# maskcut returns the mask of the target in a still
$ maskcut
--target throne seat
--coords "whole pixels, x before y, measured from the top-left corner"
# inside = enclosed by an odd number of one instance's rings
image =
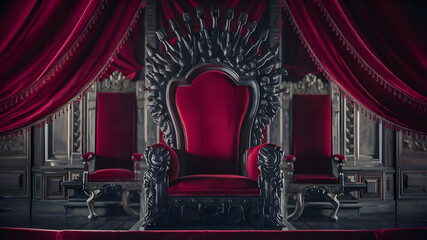
[[[168,194],[176,196],[183,195],[196,195],[200,196],[217,195],[260,195],[260,189],[257,182],[251,178],[243,176],[238,175],[218,174],[199,174],[195,175],[189,175],[178,178],[172,181],[168,190]]]

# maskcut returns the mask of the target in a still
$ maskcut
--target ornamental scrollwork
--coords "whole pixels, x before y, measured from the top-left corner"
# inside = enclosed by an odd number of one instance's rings
[[[99,91],[104,92],[102,91],[113,92],[130,92],[135,90],[135,83],[126,78],[127,77],[120,72],[116,71],[114,71],[109,77],[101,80],[99,86]]]
[[[162,217],[166,214],[162,214],[166,207],[167,184],[168,180],[167,175],[167,171],[169,164],[170,158],[170,154],[168,149],[164,148],[158,148],[148,147],[144,154],[144,157],[149,167],[144,176],[144,185],[146,196],[146,207],[147,213],[144,218],[144,222],[143,225],[146,226],[154,225],[163,223]]]
[[[266,125],[271,123],[280,105],[278,88],[281,82],[281,76],[287,74],[286,70],[277,66],[280,62],[278,54],[281,46],[278,44],[271,48],[264,54],[259,54],[259,48],[268,38],[269,30],[263,30],[255,42],[249,42],[250,37],[255,31],[257,24],[256,20],[247,24],[248,13],[241,13],[237,19],[238,26],[235,32],[231,31],[230,24],[234,17],[234,9],[227,9],[225,13],[225,28],[218,27],[219,7],[211,7],[212,28],[207,29],[204,21],[205,15],[204,8],[198,7],[196,11],[200,25],[200,31],[196,32],[191,26],[192,16],[184,12],[182,16],[189,34],[185,35],[180,33],[178,22],[174,19],[170,19],[170,26],[176,37],[177,41],[173,44],[169,43],[170,38],[162,28],[155,33],[166,49],[162,54],[148,44],[146,50],[148,56],[146,60],[146,72],[148,108],[155,122],[163,133],[166,144],[175,148],[177,144],[174,134],[175,129],[170,115],[167,108],[166,97],[166,89],[169,82],[175,79],[183,78],[190,70],[202,64],[211,63],[221,63],[232,69],[240,76],[255,78],[261,93],[260,105],[253,124],[251,138],[251,145],[260,144],[263,137],[262,132]],[[248,32],[242,36],[242,29],[245,24]]]
[[[302,94],[329,94],[328,83],[323,81],[315,75],[309,73],[300,81],[293,83],[293,93]]]
[[[265,196],[264,206],[264,210],[266,214],[270,215],[270,218],[268,218],[271,222],[271,226],[279,226],[283,225],[283,218],[281,214],[280,207],[281,196],[282,186],[282,179],[281,172],[279,166],[282,161],[283,153],[279,147],[275,146],[267,146],[262,148],[261,148],[258,154],[258,163],[260,171],[259,183],[261,190],[261,195]]]

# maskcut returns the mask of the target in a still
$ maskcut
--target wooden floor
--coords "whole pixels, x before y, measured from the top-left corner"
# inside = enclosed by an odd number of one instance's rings
[[[96,206],[99,216],[96,220],[90,221],[87,218],[87,210],[82,203],[73,204],[63,201],[33,201],[31,205],[27,199],[6,199],[0,199],[0,227],[17,227],[51,229],[61,230],[66,229],[115,230],[128,230],[138,221],[126,215],[117,202],[105,202],[97,203]],[[427,202],[419,200],[413,200],[409,201],[400,201],[397,205],[380,203],[360,203],[361,208],[351,207],[344,207],[338,212],[339,219],[338,223],[327,220],[332,209],[323,205],[319,206],[314,205],[306,208],[302,216],[299,220],[292,222],[288,229],[305,230],[313,229],[318,230],[365,230],[422,227],[427,227]],[[64,205],[69,207],[64,209]]]

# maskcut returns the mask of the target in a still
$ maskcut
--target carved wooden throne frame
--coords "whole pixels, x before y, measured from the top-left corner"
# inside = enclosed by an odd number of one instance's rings
[[[267,40],[269,30],[263,30],[256,42],[250,43],[249,38],[255,30],[257,22],[247,23],[247,33],[241,37],[242,27],[246,24],[248,15],[242,12],[238,18],[238,27],[235,33],[230,31],[230,23],[234,16],[234,9],[227,9],[225,13],[226,27],[222,29],[218,27],[217,20],[220,14],[218,7],[211,7],[212,28],[206,28],[204,21],[204,9],[199,7],[196,12],[200,23],[200,32],[194,32],[191,26],[192,16],[186,12],[182,14],[189,34],[185,36],[180,34],[177,20],[170,20],[171,27],[177,38],[176,44],[170,44],[165,31],[161,29],[155,33],[165,48],[163,55],[150,45],[145,46],[149,57],[146,59],[148,108],[155,122],[164,134],[163,138],[166,144],[178,151],[185,150],[185,137],[174,106],[169,100],[174,97],[174,90],[180,85],[189,85],[196,76],[207,71],[220,71],[232,79],[236,85],[248,86],[251,98],[246,116],[248,120],[243,124],[239,152],[241,165],[246,166],[246,150],[260,144],[266,125],[271,123],[280,104],[278,88],[281,82],[281,75],[287,74],[285,70],[277,66],[278,60],[279,45],[272,47],[267,53],[259,55],[258,51],[262,43]],[[148,147],[144,155],[149,168],[145,174],[146,214],[137,225],[139,229],[184,228],[189,225],[203,227],[207,226],[199,224],[213,216],[220,221],[209,222],[210,226],[222,226],[258,228],[283,228],[284,224],[280,208],[280,196],[283,183],[283,176],[279,168],[283,154],[279,147],[270,144],[262,148],[258,155],[259,180],[260,196],[168,196],[168,181],[167,172],[171,156],[168,149]],[[188,208],[195,209],[197,216],[186,216],[184,212]],[[239,217],[229,213],[235,209],[241,212]],[[240,174],[247,175],[245,166]]]

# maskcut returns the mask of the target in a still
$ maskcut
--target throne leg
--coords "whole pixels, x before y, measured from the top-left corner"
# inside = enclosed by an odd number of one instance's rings
[[[294,212],[287,217],[288,221],[294,221],[298,219],[302,214],[304,209],[304,196],[303,192],[298,192],[296,196],[296,204]]]
[[[122,186],[122,205],[125,212],[129,215],[134,218],[138,218],[139,217],[139,213],[131,208],[129,206],[129,190],[125,189],[126,188]]]
[[[86,199],[86,204],[88,208],[89,212],[88,219],[91,220],[95,219],[97,216],[97,215],[94,210],[94,205],[95,199],[101,192],[100,188],[95,190],[88,190],[89,193],[87,194],[89,195],[87,201]]]
[[[337,198],[338,194],[334,193],[330,193],[328,191],[325,195],[328,200],[330,201],[333,206],[333,211],[329,218],[330,218],[330,220],[337,222],[338,220],[337,214],[340,206],[340,203],[338,199]]]

